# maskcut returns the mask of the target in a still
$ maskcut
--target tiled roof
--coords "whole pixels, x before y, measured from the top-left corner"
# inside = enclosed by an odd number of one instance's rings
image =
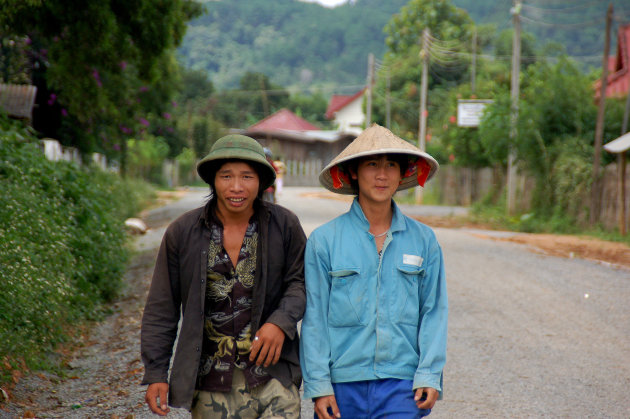
[[[611,57],[608,61],[608,67],[609,73],[607,78],[606,97],[625,97],[630,91],[630,25],[624,25],[619,28],[618,34],[617,51],[615,56]],[[595,98],[598,99],[600,95],[601,80],[597,80],[594,84],[595,92]]]
[[[325,115],[328,120],[334,118],[334,114],[348,105],[361,96],[365,92],[365,88],[358,92],[353,95],[333,95],[330,101]]]
[[[294,113],[287,109],[284,108],[261,120],[248,128],[248,131],[261,130],[267,131],[282,130],[294,130],[298,131],[317,130],[321,130],[318,127],[301,118]]]

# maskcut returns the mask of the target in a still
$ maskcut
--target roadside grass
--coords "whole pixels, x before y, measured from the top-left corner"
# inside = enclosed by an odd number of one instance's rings
[[[80,167],[73,163],[48,161],[38,147],[37,139],[20,125],[1,118],[0,123],[0,267],[0,387],[7,390],[28,370],[59,371],[63,363],[63,352],[76,342],[89,321],[100,319],[107,314],[107,304],[116,298],[122,286],[122,279],[130,253],[124,220],[137,214],[155,194],[153,187],[140,180],[126,179],[93,167]]]
[[[558,214],[551,216],[542,216],[533,212],[508,216],[505,204],[501,202],[492,204],[482,202],[473,205],[467,218],[471,222],[487,225],[495,229],[532,233],[545,233],[592,237],[607,241],[623,243],[630,246],[630,235],[621,235],[619,231],[607,229],[600,225],[588,226],[569,216]]]

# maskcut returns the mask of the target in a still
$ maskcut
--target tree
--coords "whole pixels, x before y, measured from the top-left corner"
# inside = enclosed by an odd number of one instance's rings
[[[459,53],[470,50],[470,42],[473,23],[465,11],[457,8],[448,0],[412,0],[395,15],[385,27],[387,51],[378,78],[374,103],[374,116],[376,121],[385,122],[385,97],[386,81],[389,77],[391,93],[391,110],[393,127],[405,136],[417,138],[419,111],[419,95],[422,65],[420,57],[422,34],[425,28],[430,29],[431,35],[429,52],[430,70],[429,90],[440,86],[444,88],[458,84],[468,75],[468,58],[462,59]],[[433,96],[429,94],[429,116],[434,110]]]
[[[33,79],[45,96],[38,95],[38,102],[45,119],[61,121],[47,125],[54,128],[55,134],[69,133],[68,138],[57,137],[62,143],[74,145],[86,151],[94,149],[109,152],[124,148],[124,139],[143,125],[149,114],[162,114],[169,105],[178,69],[174,56],[174,49],[182,40],[188,20],[200,13],[200,6],[192,0],[124,0],[68,2],[61,0],[39,1],[5,0],[0,18],[0,27],[11,34],[26,37],[34,66]]]

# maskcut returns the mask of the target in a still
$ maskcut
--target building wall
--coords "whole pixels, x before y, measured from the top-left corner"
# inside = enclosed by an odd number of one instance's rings
[[[335,117],[334,121],[340,131],[349,132],[358,134],[362,131],[365,120],[365,115],[362,109],[362,105],[363,97],[361,96],[342,109],[335,113]]]

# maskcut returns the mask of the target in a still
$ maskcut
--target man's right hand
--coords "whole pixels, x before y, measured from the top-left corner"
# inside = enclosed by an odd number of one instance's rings
[[[319,419],[332,419],[341,417],[336,401],[335,395],[330,395],[328,396],[323,396],[315,399],[315,404],[314,409]],[[329,407],[333,414],[332,417],[328,412]]]
[[[151,411],[157,414],[162,416],[166,416],[170,410],[168,407],[167,396],[169,387],[167,383],[153,383],[148,386],[146,393],[145,399]],[[159,399],[159,405],[158,402],[158,397]]]

